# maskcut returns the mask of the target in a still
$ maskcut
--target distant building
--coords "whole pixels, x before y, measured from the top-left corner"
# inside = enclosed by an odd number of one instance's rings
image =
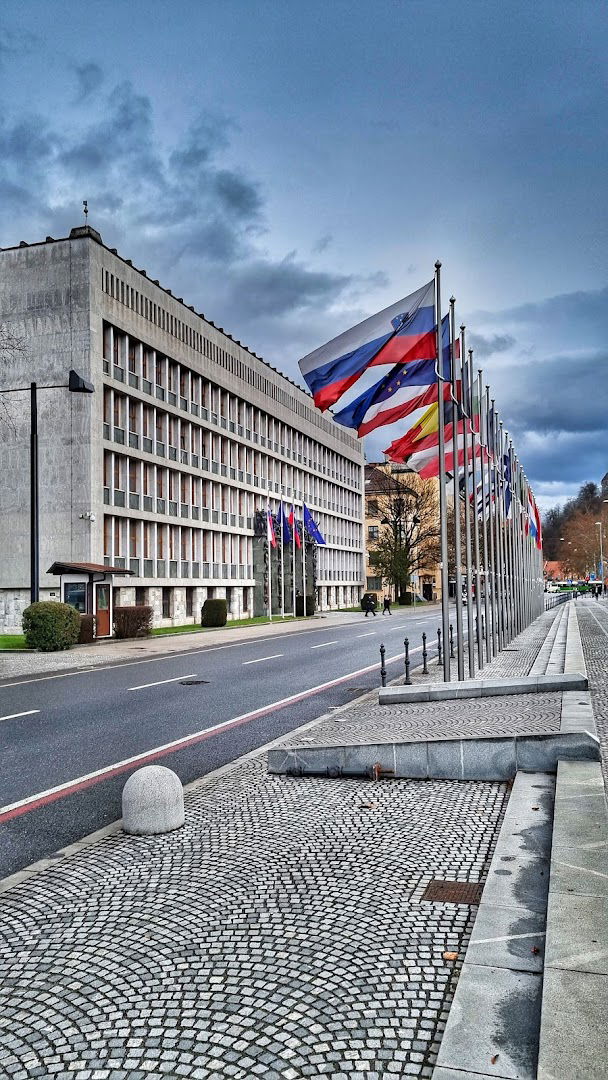
[[[358,602],[363,582],[363,456],[360,442],[315,408],[309,395],[235,339],[104,244],[95,229],[85,226],[73,229],[67,238],[0,250],[0,321],[25,341],[26,355],[0,374],[1,388],[66,383],[70,367],[95,384],[95,393],[85,398],[58,388],[39,392],[41,536],[41,599],[66,599],[94,611],[109,603],[106,627],[115,604],[150,603],[156,625],[177,625],[198,620],[206,597],[226,597],[231,619],[263,614],[267,604],[266,509],[276,512],[282,498],[300,521],[305,500],[326,539],[326,546],[307,545],[306,588],[322,611]],[[0,628],[19,628],[23,609],[29,602],[29,394],[10,396],[15,428],[3,427],[0,434],[0,546]],[[292,611],[292,595],[304,585],[300,558],[296,563],[296,589],[292,589],[290,548],[285,549],[285,610]],[[273,611],[280,611],[278,558],[274,552],[271,566]],[[47,573],[53,563],[58,577]]]
[[[365,570],[365,591],[379,595],[392,591],[379,575],[373,564],[373,549],[381,534],[387,509],[387,502],[399,497],[401,491],[406,496],[416,492],[421,482],[418,475],[402,466],[386,462],[365,464],[365,526],[367,547]],[[441,575],[438,566],[426,566],[413,572],[412,591],[427,601],[441,599]],[[439,494],[437,486],[437,516]]]

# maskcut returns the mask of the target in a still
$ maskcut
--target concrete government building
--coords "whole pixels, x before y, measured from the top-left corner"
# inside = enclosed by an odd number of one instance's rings
[[[313,407],[312,397],[238,341],[102,243],[101,235],[87,225],[73,229],[67,238],[0,249],[0,323],[24,342],[25,352],[6,362],[0,374],[0,388],[66,383],[71,367],[96,387],[93,395],[70,394],[65,387],[38,391],[41,599],[65,600],[98,615],[98,634],[111,633],[112,607],[144,602],[153,606],[155,626],[197,622],[206,597],[226,597],[230,620],[264,614],[269,594],[265,512],[276,512],[281,498],[301,522],[303,501],[310,508],[327,544],[305,543],[306,566],[297,550],[294,584],[290,543],[284,547],[285,610],[291,613],[293,596],[304,588],[322,611],[358,603],[364,581],[363,453],[361,443]],[[29,392],[2,396],[13,418],[0,426],[0,630],[19,629],[30,590]],[[281,610],[278,548],[270,560],[272,612]]]

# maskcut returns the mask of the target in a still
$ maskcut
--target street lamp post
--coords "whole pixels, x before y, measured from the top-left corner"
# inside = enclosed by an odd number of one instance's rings
[[[600,595],[604,596],[604,573],[603,552],[602,521],[600,521],[595,523],[599,530],[600,559],[600,576],[601,588]]]
[[[90,394],[94,392],[94,386],[72,369],[69,371],[68,384],[52,384],[40,386],[33,380],[28,387],[19,387],[0,391],[3,394],[30,391],[30,603],[38,603],[40,586],[39,553],[40,536],[39,527],[39,481],[38,458],[38,423],[37,396],[38,390],[61,388],[67,388],[70,393],[79,393]]]

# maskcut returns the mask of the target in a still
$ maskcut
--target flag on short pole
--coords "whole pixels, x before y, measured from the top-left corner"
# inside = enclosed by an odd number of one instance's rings
[[[294,508],[292,504],[288,520],[289,525],[292,531],[295,544],[299,549],[301,546],[301,541],[298,530],[297,525],[295,518]]]
[[[415,292],[343,333],[299,360],[300,370],[313,396],[315,405],[323,411],[336,403],[369,367],[380,365],[390,366],[415,360],[433,360],[436,356],[434,297],[434,282],[429,282]]]
[[[271,512],[270,507],[268,507],[266,516],[267,522],[267,539],[269,543],[272,547],[276,547],[276,537],[274,527],[274,523]]]
[[[304,526],[312,538],[320,545],[325,545],[326,542],[319,528],[306,505],[307,504],[303,504],[303,514]]]
[[[291,542],[292,537],[284,507],[282,501],[281,501],[277,517],[277,521],[281,531],[281,538],[283,543],[287,543]]]

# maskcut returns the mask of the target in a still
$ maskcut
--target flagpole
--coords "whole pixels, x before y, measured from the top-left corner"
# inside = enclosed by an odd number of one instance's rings
[[[465,343],[465,325],[460,326],[460,357],[463,410],[464,493],[465,550],[466,568],[467,626],[467,642],[469,674],[470,678],[475,678],[474,632],[473,628],[472,563],[471,522],[471,510],[469,492],[469,445],[471,406],[469,390]],[[476,505],[473,512],[476,513]]]
[[[462,582],[461,563],[462,559],[460,505],[459,449],[458,427],[460,418],[459,399],[457,386],[455,314],[455,299],[453,295],[450,299],[450,365],[452,406],[453,464],[454,533],[455,567],[457,647],[457,676],[459,681],[464,680],[463,630],[462,596]],[[439,409],[443,410],[443,393],[438,404]]]
[[[484,665],[481,632],[481,593],[479,517],[477,503],[477,451],[480,447],[480,412],[479,389],[478,391],[477,404],[478,412],[477,417],[478,429],[471,423],[473,474],[473,487],[475,502],[475,508],[473,516],[475,564],[475,595],[476,617],[476,633],[478,656],[478,667],[481,671]],[[474,400],[473,379],[472,371],[473,367],[473,350],[468,349],[468,374],[471,399],[471,412],[474,412],[473,404]]]
[[[443,403],[443,384],[445,380],[443,372],[440,279],[441,261],[436,261],[435,266],[435,310],[437,345],[437,353],[435,367],[438,390],[438,444],[439,460],[438,464],[439,490],[441,581],[442,630],[443,650],[443,666],[444,682],[451,680],[449,643],[449,592],[448,569],[447,518],[447,508],[445,474],[445,433]]]
[[[504,467],[504,439],[502,422],[499,421],[497,433],[497,468],[496,472],[497,494],[497,515],[495,525],[495,541],[497,557],[496,576],[497,605],[498,617],[497,625],[498,633],[498,650],[504,648],[510,638],[509,634],[510,616],[509,618],[510,605],[508,589],[510,557],[509,537],[506,524],[505,507],[505,495],[506,479]],[[494,407],[494,399],[492,399],[492,408],[497,419]]]
[[[304,511],[302,508],[302,574],[303,606],[303,615],[307,617],[307,599],[306,576],[306,528],[304,522]],[[303,508],[304,506],[304,501],[302,500]]]
[[[482,542],[485,585],[484,590],[485,632],[485,650],[486,662],[488,663],[492,657],[491,648],[491,635],[489,601],[489,586],[490,582],[489,571],[488,532],[488,511],[486,493],[486,456],[489,457],[488,450],[487,412],[482,404],[483,399],[482,390],[483,382],[482,378],[483,374],[482,369],[478,369],[480,412],[480,437],[482,450],[481,461],[482,526]]]
[[[268,611],[269,621],[272,622],[272,570],[271,555],[270,532],[270,524],[269,520],[270,510],[270,506],[268,502],[266,514],[266,538],[268,553]]]
[[[491,652],[494,657],[500,649],[500,637],[498,632],[497,619],[496,588],[497,568],[500,564],[498,548],[495,533],[498,518],[497,495],[497,467],[493,417],[494,410],[490,408],[489,388],[486,384],[486,409],[489,450],[488,472],[489,518],[489,561],[490,577],[488,581],[489,604],[491,612]]]
[[[285,619],[285,591],[284,568],[284,512],[282,500],[280,501],[280,521],[279,525],[280,537],[280,546],[279,550],[280,556],[280,578],[281,600],[280,610],[281,618]]]

